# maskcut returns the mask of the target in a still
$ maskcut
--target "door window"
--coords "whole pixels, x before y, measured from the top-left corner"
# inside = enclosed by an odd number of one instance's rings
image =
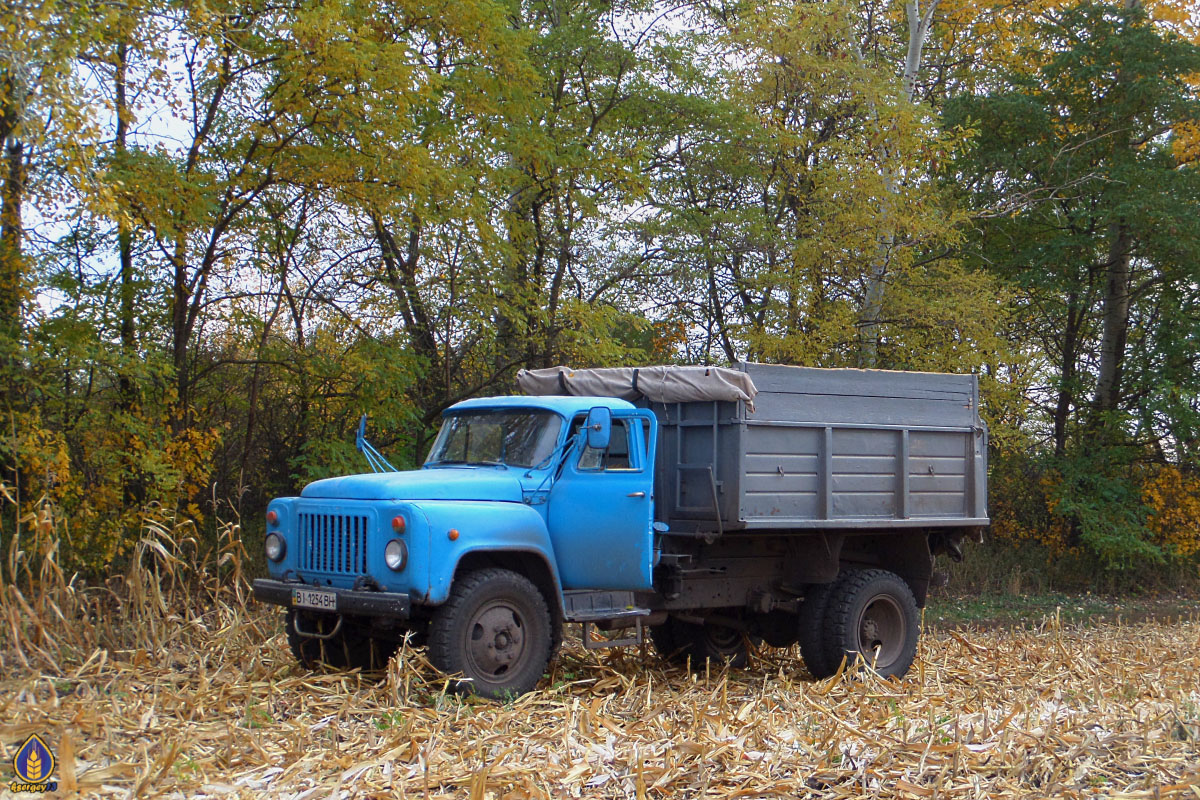
[[[636,466],[632,456],[631,439],[631,430],[627,420],[613,419],[609,447],[604,450],[584,447],[578,463],[578,470],[597,471],[636,471]]]

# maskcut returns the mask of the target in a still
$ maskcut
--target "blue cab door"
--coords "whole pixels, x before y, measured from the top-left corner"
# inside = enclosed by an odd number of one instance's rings
[[[652,413],[646,410],[614,410],[609,447],[603,452],[586,447],[585,441],[579,441],[567,458],[560,476],[551,490],[548,507],[548,525],[563,589],[645,590],[651,588],[654,551],[653,513],[654,457],[658,427]]]

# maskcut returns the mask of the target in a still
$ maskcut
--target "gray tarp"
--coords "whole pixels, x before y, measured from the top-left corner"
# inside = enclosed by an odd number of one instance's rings
[[[749,412],[754,410],[753,400],[758,391],[747,373],[729,368],[680,366],[655,366],[636,368],[603,368],[574,370],[565,366],[534,370],[519,370],[517,377],[520,388],[529,395],[559,395],[616,397],[632,401],[644,398],[652,402],[727,401],[745,400]]]

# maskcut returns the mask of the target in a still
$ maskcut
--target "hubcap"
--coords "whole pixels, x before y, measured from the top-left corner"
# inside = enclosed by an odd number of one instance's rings
[[[858,650],[866,661],[881,671],[892,665],[900,656],[906,636],[906,623],[901,607],[895,599],[887,595],[878,595],[870,600],[865,606],[858,625]]]
[[[519,610],[505,600],[494,600],[481,607],[472,618],[467,628],[468,640],[466,650],[471,672],[489,680],[496,680],[517,668],[526,652],[525,641],[525,622]]]

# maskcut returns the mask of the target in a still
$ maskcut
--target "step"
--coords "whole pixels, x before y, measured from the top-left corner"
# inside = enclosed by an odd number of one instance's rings
[[[634,618],[648,616],[650,609],[637,607],[634,603],[633,591],[609,591],[571,590],[563,592],[564,606],[564,619],[569,622],[591,622]]]

